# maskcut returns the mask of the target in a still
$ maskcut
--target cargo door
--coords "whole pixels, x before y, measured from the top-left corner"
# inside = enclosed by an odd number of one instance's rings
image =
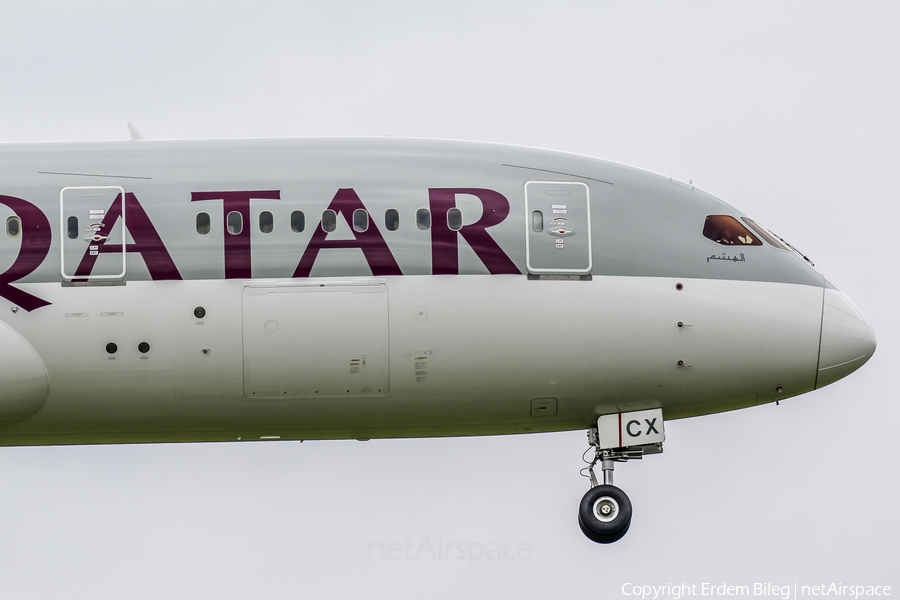
[[[243,347],[244,393],[247,398],[268,398],[382,396],[389,392],[388,292],[384,282],[366,280],[350,282],[296,283],[253,283],[243,289]]]
[[[125,190],[117,186],[97,186],[93,187],[66,187],[60,191],[61,273],[64,280],[71,281],[113,281],[125,279],[126,234],[124,208]]]
[[[539,181],[530,181],[525,184],[526,210],[526,263],[528,272],[535,274],[585,275],[590,273],[592,265],[589,186],[581,182]]]

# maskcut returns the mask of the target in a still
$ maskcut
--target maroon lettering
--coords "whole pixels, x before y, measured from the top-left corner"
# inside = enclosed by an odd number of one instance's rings
[[[521,272],[486,230],[506,219],[510,209],[508,200],[501,194],[493,190],[478,188],[430,188],[429,193],[430,208],[432,215],[432,273],[437,274],[459,274],[458,241],[460,234],[475,252],[491,274],[520,274]],[[481,201],[483,209],[482,216],[476,223],[464,226],[458,231],[451,230],[447,221],[447,214],[450,209],[456,207],[456,197],[459,193],[475,196]]]
[[[360,232],[351,229],[354,239],[340,240],[327,240],[327,234],[320,225],[316,227],[312,237],[294,273],[293,277],[309,277],[311,271],[320,250],[334,248],[360,248],[374,276],[402,275],[403,274],[373,220],[366,231]],[[346,188],[338,191],[327,208],[344,216],[348,223],[353,223],[352,215],[355,210],[365,208],[360,198],[352,188]]]
[[[126,193],[125,204],[125,224],[134,243],[126,245],[125,251],[139,253],[143,259],[153,280],[181,280],[182,278],[155,228],[134,193]],[[105,215],[103,225],[97,234],[108,237],[115,223],[121,219],[122,208],[121,195],[118,195]],[[83,256],[75,273],[75,277],[86,277],[92,273],[99,254],[91,255],[89,247]],[[123,252],[122,244],[108,243],[105,239],[95,243],[99,253]]]
[[[52,239],[50,224],[45,215],[36,206],[24,200],[10,196],[0,195],[0,203],[10,207],[21,220],[21,245],[17,256],[12,266],[0,275],[0,296],[29,311],[51,304],[49,302],[9,285],[28,275],[40,266],[48,254]]]
[[[274,189],[268,191],[231,191],[209,192],[193,192],[190,201],[223,200],[223,225],[226,232],[224,245],[225,279],[251,279],[250,199],[280,199],[280,191]],[[229,234],[227,226],[227,215],[232,212],[237,212],[241,214],[243,226],[238,234]]]

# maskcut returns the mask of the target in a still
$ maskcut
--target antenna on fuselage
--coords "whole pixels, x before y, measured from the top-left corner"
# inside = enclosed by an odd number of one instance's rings
[[[131,141],[137,141],[144,140],[144,137],[130,121],[127,125],[131,136]]]

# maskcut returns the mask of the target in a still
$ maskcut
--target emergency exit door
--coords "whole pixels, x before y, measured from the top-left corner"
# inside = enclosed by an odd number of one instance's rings
[[[65,187],[60,192],[61,269],[62,277],[67,280],[91,281],[120,280],[125,277],[126,234],[124,208],[125,191],[120,186],[93,186],[89,187]]]
[[[539,181],[530,181],[525,184],[526,228],[526,263],[528,272],[536,274],[559,274],[582,275],[590,273],[592,265],[589,186],[581,182]]]

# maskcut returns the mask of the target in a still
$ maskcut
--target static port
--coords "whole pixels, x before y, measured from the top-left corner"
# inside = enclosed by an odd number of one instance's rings
[[[201,307],[199,306],[195,308],[193,313],[196,318],[201,319],[205,317],[206,313],[205,307]]]
[[[111,354],[115,354],[117,351],[117,345],[114,343],[109,343],[106,345],[106,349],[107,353]]]
[[[143,354],[145,354],[149,352],[150,351],[150,347],[149,343],[145,342],[141,342],[138,346],[138,350]]]

